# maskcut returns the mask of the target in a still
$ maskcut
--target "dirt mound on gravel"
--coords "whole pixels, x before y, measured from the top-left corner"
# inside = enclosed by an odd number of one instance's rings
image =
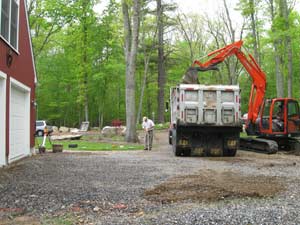
[[[168,203],[188,200],[191,201],[203,201],[207,202],[228,199],[251,197],[261,198],[262,197],[271,197],[284,190],[283,181],[275,177],[261,176],[245,176],[231,171],[219,172],[209,170],[207,171],[201,171],[197,174],[184,176],[180,176],[172,178],[166,182],[144,192],[144,196],[147,200],[160,202],[163,203]]]
[[[26,216],[22,216],[12,219],[2,219],[1,218],[0,225],[39,225],[41,224],[37,218]]]

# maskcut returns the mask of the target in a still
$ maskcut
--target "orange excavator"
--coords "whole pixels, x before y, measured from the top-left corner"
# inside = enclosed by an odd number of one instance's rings
[[[198,71],[205,71],[215,69],[218,64],[223,62],[227,58],[233,55],[235,55],[252,79],[252,83],[248,106],[248,114],[246,124],[246,131],[248,136],[253,135],[258,136],[255,138],[250,137],[246,138],[240,138],[240,147],[252,149],[269,153],[275,153],[279,149],[283,149],[290,150],[300,148],[300,143],[295,137],[300,136],[300,118],[299,103],[296,99],[290,98],[281,98],[265,99],[266,83],[267,85],[266,75],[257,63],[252,55],[243,53],[242,49],[243,41],[241,40],[207,54],[210,59],[203,63],[197,60],[193,63],[192,67]]]

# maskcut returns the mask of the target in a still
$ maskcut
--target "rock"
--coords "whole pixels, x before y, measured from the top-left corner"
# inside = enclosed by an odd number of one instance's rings
[[[59,130],[57,126],[52,126],[53,132],[57,132],[55,133],[59,132]]]
[[[94,213],[95,212],[97,212],[101,209],[97,206],[93,208]]]
[[[101,134],[105,137],[110,137],[116,134],[116,127],[106,126],[102,129]]]
[[[126,131],[126,127],[122,126],[118,127],[108,126],[106,126],[102,129],[101,134],[105,137],[111,137],[116,135],[120,135],[124,136]]]
[[[125,136],[126,132],[126,127],[125,126],[121,126],[121,135],[124,136]]]
[[[51,139],[52,141],[57,140],[80,140],[82,136],[82,134],[72,134],[70,135],[55,135],[51,136]]]
[[[63,126],[59,128],[59,132],[64,133],[69,132],[69,128],[67,127],[63,127]]]
[[[73,133],[78,133],[79,131],[79,129],[75,128],[70,128],[70,132]]]

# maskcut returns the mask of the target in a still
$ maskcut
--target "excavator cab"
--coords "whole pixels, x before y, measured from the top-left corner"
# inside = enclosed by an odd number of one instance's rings
[[[278,136],[287,137],[296,136],[300,136],[300,120],[299,103],[295,99],[287,98],[276,98],[274,99],[267,99],[264,103],[259,116],[256,122],[256,126],[258,129],[257,134],[261,136]]]

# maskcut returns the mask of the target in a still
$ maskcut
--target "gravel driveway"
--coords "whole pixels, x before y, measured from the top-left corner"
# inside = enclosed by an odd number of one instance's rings
[[[71,215],[73,223],[80,224],[300,224],[300,191],[299,187],[300,169],[300,156],[282,154],[268,155],[242,151],[238,152],[237,157],[227,158],[174,157],[167,142],[167,132],[156,132],[155,146],[152,151],[109,152],[89,153],[64,153],[37,155],[0,170],[0,224],[46,224],[44,218],[48,218],[66,215]],[[23,217],[23,222],[18,222],[19,217]]]

